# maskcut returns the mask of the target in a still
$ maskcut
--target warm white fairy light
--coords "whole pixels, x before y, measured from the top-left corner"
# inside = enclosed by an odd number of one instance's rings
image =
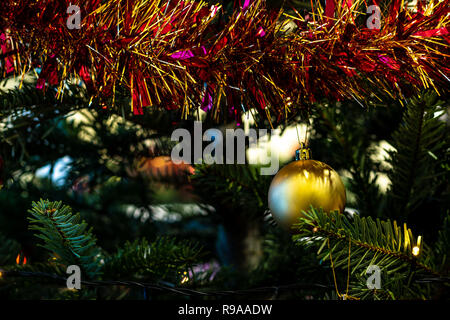
[[[418,256],[420,252],[420,248],[421,244],[422,236],[418,236],[417,243],[417,245],[412,248],[412,253],[414,256]]]
[[[181,284],[183,284],[189,281],[189,277],[187,276],[187,272],[184,272],[183,275],[183,277],[181,281]]]

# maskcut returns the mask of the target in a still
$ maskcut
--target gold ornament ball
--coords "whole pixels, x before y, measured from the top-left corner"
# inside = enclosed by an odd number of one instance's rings
[[[292,225],[298,222],[298,218],[303,216],[302,210],[308,211],[311,205],[316,208],[322,208],[326,212],[338,210],[342,213],[344,209],[346,201],[346,193],[345,188],[337,172],[328,165],[322,162],[308,159],[309,160],[296,160],[283,167],[276,175],[271,183],[269,190],[268,201],[269,207],[276,222],[285,229],[292,231]]]

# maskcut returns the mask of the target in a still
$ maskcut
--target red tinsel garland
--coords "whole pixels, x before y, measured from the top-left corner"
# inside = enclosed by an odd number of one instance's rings
[[[37,66],[41,66],[38,83],[38,89],[45,89],[45,85],[59,85],[58,95],[62,94],[64,81],[75,75],[82,79],[91,95],[113,107],[117,86],[124,86],[130,89],[134,114],[142,114],[144,106],[161,106],[168,109],[182,108],[185,115],[198,106],[219,116],[220,108],[226,106],[230,114],[239,119],[241,112],[251,108],[280,117],[290,112],[291,104],[300,105],[326,97],[339,100],[354,99],[361,102],[371,95],[377,96],[383,91],[391,97],[402,99],[424,88],[432,88],[440,94],[449,88],[449,0],[431,2],[426,5],[419,1],[418,10],[414,13],[401,6],[401,0],[393,0],[387,12],[382,17],[381,30],[370,30],[364,24],[360,26],[355,23],[366,6],[364,0],[327,1],[327,8],[316,7],[307,17],[286,15],[281,12],[269,11],[262,0],[246,0],[225,23],[217,17],[221,8],[194,1],[130,0],[101,1],[97,0],[3,0],[0,4],[0,59],[5,74],[26,72]],[[82,11],[80,29],[68,29],[67,22],[72,13],[67,13],[68,5],[78,5]],[[291,32],[283,32],[286,20],[294,22],[297,28]]]

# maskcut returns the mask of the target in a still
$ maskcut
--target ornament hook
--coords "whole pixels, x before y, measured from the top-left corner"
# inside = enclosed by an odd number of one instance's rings
[[[304,142],[300,142],[300,148],[296,150],[296,154],[295,157],[296,161],[301,160],[309,160],[311,157],[311,152],[310,148],[308,148]]]

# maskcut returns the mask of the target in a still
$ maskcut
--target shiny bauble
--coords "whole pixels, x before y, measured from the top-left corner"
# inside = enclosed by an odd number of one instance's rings
[[[278,224],[284,229],[294,232],[292,225],[299,222],[298,218],[303,216],[302,211],[308,211],[311,205],[316,208],[322,208],[326,212],[338,210],[343,213],[346,201],[346,193],[345,188],[337,172],[328,165],[322,162],[308,159],[309,160],[296,160],[283,167],[274,177],[269,189],[268,202],[273,217]]]

